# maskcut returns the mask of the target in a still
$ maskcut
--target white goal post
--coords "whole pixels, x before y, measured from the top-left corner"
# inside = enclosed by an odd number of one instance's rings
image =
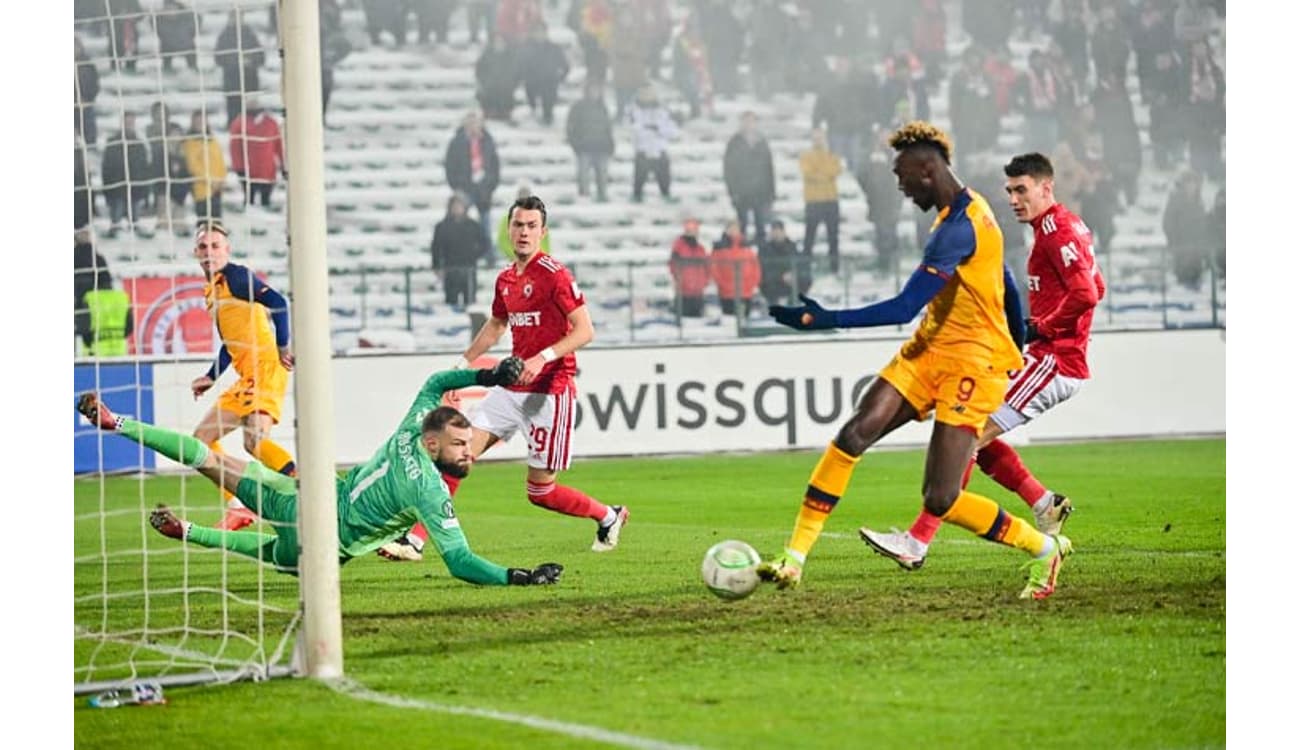
[[[78,331],[74,364],[76,391],[97,390],[115,412],[147,421],[176,403],[193,402],[189,381],[214,362],[220,342],[204,304],[202,274],[192,253],[196,219],[218,215],[230,232],[233,262],[247,265],[288,299],[295,364],[283,410],[290,423],[277,424],[270,433],[295,459],[299,492],[299,575],[289,576],[240,555],[167,540],[149,527],[149,510],[163,502],[196,522],[212,525],[225,511],[220,493],[208,480],[120,437],[100,433],[78,416],[74,433],[74,694],[97,693],[145,680],[167,686],[296,675],[327,679],[343,676],[334,468],[335,448],[325,218],[318,0],[138,0],[77,0],[73,23],[79,49],[76,106]],[[234,162],[271,138],[249,131],[237,138],[231,114],[257,102],[281,126],[285,179],[271,180],[274,198],[267,207],[254,206],[249,183],[234,173]],[[132,330],[120,352],[83,335],[92,318],[82,293],[119,290],[129,296]],[[237,378],[232,366],[200,400],[206,411]],[[247,459],[239,425],[220,442],[224,451]],[[223,46],[239,71],[234,88],[219,66]],[[190,49],[176,48],[176,29],[194,29]],[[163,423],[158,426],[189,435],[196,425]],[[155,366],[181,361],[185,368]],[[238,30],[221,42],[228,27]]]

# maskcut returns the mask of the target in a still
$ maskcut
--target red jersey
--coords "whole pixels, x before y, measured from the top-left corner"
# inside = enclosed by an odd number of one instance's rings
[[[1094,309],[1105,292],[1105,284],[1094,258],[1092,235],[1084,222],[1058,202],[1031,222],[1034,233],[1034,243],[1027,262],[1029,313],[1041,337],[1029,345],[1028,353],[1039,358],[1049,353],[1055,356],[1060,374],[1068,377],[1085,379],[1090,376],[1086,356]]]
[[[496,279],[492,307],[493,317],[506,322],[512,333],[512,355],[526,360],[556,343],[570,331],[569,313],[585,304],[585,299],[568,269],[550,255],[537,252],[520,273],[513,263],[503,270]],[[507,386],[514,392],[563,393],[570,387],[576,368],[576,354],[570,353],[544,365],[536,380],[527,385]]]

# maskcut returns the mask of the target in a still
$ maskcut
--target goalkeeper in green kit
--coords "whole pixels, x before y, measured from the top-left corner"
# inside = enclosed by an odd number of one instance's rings
[[[433,374],[424,384],[397,430],[370,459],[336,480],[340,564],[373,551],[401,535],[417,521],[424,524],[450,573],[460,580],[485,585],[528,585],[557,583],[563,568],[558,563],[546,563],[532,569],[502,567],[473,553],[458,523],[448,489],[439,472],[459,478],[467,475],[473,460],[470,448],[471,424],[457,409],[439,405],[443,392],[473,385],[511,385],[523,370],[523,361],[511,356],[490,369],[445,371]],[[169,458],[193,468],[227,490],[272,524],[275,534],[222,530],[181,520],[162,504],[151,513],[150,525],[165,536],[211,548],[223,548],[272,564],[281,572],[296,574],[299,551],[297,532],[297,491],[294,479],[260,464],[211,451],[203,442],[191,436],[112,414],[94,392],[80,397],[77,410],[99,428],[129,438]]]

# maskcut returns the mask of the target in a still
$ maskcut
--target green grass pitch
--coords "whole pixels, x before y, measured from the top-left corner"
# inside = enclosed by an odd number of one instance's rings
[[[361,748],[387,746],[455,748],[578,748],[611,746],[598,738],[435,709],[451,706],[491,710],[613,732],[634,747],[781,748],[913,747],[1202,748],[1226,745],[1226,640],[1225,441],[1221,439],[1027,446],[1021,453],[1040,479],[1075,499],[1077,510],[1064,529],[1077,544],[1051,600],[1020,602],[1023,554],[943,527],[923,570],[910,573],[871,553],[855,536],[859,525],[907,527],[918,508],[923,455],[920,451],[869,452],[808,561],[802,588],[784,592],[765,586],[746,600],[728,604],[709,595],[698,575],[706,547],[726,537],[746,540],[766,556],[778,551],[790,533],[815,452],[661,459],[579,460],[563,481],[632,511],[620,548],[606,555],[589,552],[594,524],[535,509],[525,500],[520,462],[480,463],[458,493],[457,510],[475,552],[508,566],[563,562],[565,578],[554,588],[479,588],[452,580],[431,548],[422,564],[356,559],[341,569],[347,677],[390,700],[382,705],[303,679],[169,689],[167,706],[94,709],[74,698],[77,747]],[[214,592],[221,587],[248,598],[264,580],[269,603],[289,612],[296,606],[296,580],[242,559],[184,547],[149,530],[141,509],[183,497],[194,521],[218,518],[216,489],[193,476],[75,482],[77,626],[132,627],[145,609],[138,597],[115,598],[107,609],[91,594],[149,579],[148,627],[161,630],[187,623],[180,602],[189,597],[191,626],[222,620],[275,633],[287,614],[257,611]],[[972,488],[1027,516],[1025,504],[977,473]],[[196,637],[186,647],[238,655],[249,643]],[[77,640],[77,664],[87,663],[95,644]]]

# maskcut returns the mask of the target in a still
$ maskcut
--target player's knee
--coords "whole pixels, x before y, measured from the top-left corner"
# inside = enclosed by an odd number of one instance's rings
[[[924,492],[924,505],[926,510],[935,516],[943,516],[949,511],[960,493],[960,488],[936,487],[927,487]]]

